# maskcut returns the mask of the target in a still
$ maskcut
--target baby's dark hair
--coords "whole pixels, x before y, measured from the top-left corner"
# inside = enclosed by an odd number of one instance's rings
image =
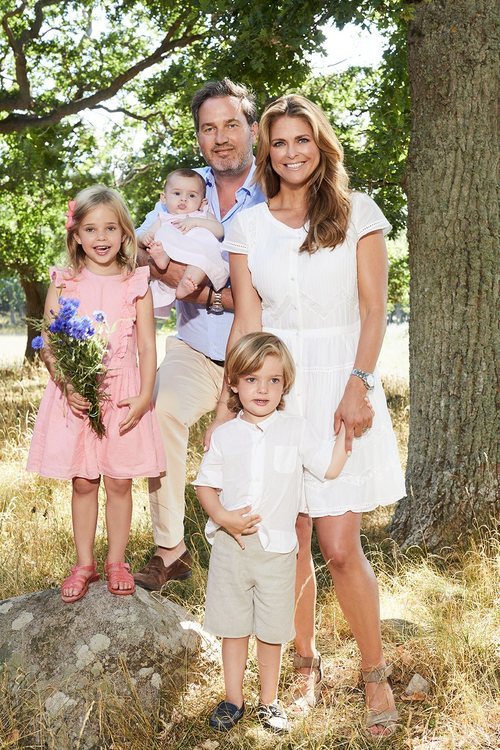
[[[225,374],[228,385],[236,386],[240,377],[259,371],[267,356],[275,356],[281,361],[283,368],[283,396],[289,392],[293,385],[295,378],[295,366],[291,354],[283,341],[273,334],[262,332],[244,335],[231,349],[227,356],[225,364]],[[243,409],[238,393],[233,392],[230,386],[230,393],[227,404],[229,410],[236,413]],[[284,409],[284,400],[283,397],[278,405],[277,410]]]
[[[168,174],[165,180],[164,187],[164,191],[167,186],[170,179],[175,176],[199,180],[202,191],[202,198],[206,197],[205,196],[206,190],[206,184],[204,179],[199,173],[192,169],[186,168],[179,168],[174,170]]]

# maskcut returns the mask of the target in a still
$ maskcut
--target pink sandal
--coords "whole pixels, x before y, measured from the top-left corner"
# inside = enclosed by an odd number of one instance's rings
[[[135,586],[134,579],[130,571],[130,566],[124,562],[117,562],[113,563],[105,563],[104,569],[107,581],[107,587],[109,592],[115,595],[132,595],[135,591]],[[126,583],[131,584],[131,588],[125,589],[113,588],[114,585],[118,585],[121,583]]]
[[[63,582],[61,586],[61,600],[66,603],[73,603],[84,597],[88,590],[90,583],[97,581],[100,577],[96,567],[95,560],[92,565],[76,565],[71,569],[71,573]],[[62,592],[64,588],[80,588],[79,592],[71,596],[65,596]],[[84,573],[89,571],[90,575]]]

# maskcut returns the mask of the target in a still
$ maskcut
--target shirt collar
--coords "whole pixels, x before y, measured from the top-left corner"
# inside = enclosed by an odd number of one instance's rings
[[[241,410],[237,415],[237,419],[239,419],[243,425],[247,425],[251,429],[255,429],[265,433],[278,417],[278,413],[275,409],[275,411],[265,419],[257,423],[253,423],[243,419],[243,413]]]
[[[236,192],[244,191],[250,195],[254,189],[255,190],[256,186],[253,182],[255,172],[256,168],[255,158],[253,158],[251,168],[248,174],[244,183]],[[206,166],[204,176],[206,183],[209,187],[215,187],[215,177],[212,169],[210,166]]]

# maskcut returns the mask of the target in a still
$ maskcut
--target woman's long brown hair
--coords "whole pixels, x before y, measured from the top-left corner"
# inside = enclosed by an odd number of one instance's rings
[[[259,184],[269,200],[280,191],[280,179],[271,166],[270,155],[271,142],[270,135],[272,124],[282,116],[302,118],[311,128],[315,142],[320,152],[320,161],[307,186],[307,209],[306,216],[309,223],[308,234],[299,250],[312,253],[321,248],[333,248],[345,240],[350,216],[351,202],[347,174],[343,164],[343,149],[325,115],[319,107],[304,97],[294,94],[281,97],[269,105],[264,112],[260,121],[256,162],[255,181]]]

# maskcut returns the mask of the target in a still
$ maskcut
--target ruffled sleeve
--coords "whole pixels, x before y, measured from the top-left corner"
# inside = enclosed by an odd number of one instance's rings
[[[63,268],[54,266],[49,269],[50,280],[55,284],[60,296],[69,297],[76,292],[77,284],[77,279],[74,272],[71,268]]]
[[[119,343],[117,348],[113,353],[113,357],[123,358],[127,352],[129,339],[132,335],[136,318],[136,300],[145,296],[148,290],[149,267],[145,266],[140,266],[129,277],[124,280],[124,287],[122,309],[120,318],[119,337]]]
[[[242,215],[246,212],[239,213],[232,219],[223,242],[223,251],[240,254],[248,255],[248,249],[247,234],[245,226],[245,221]]]
[[[391,229],[391,225],[387,220],[382,211],[371,197],[362,193],[352,192],[352,213],[351,220],[356,232],[357,240],[370,233],[377,230],[381,230],[385,236]]]
[[[135,318],[135,301],[139,298],[144,297],[148,289],[148,285],[150,270],[148,266],[139,266],[126,281],[127,286],[126,297],[126,303],[129,305],[134,306],[132,311]]]

